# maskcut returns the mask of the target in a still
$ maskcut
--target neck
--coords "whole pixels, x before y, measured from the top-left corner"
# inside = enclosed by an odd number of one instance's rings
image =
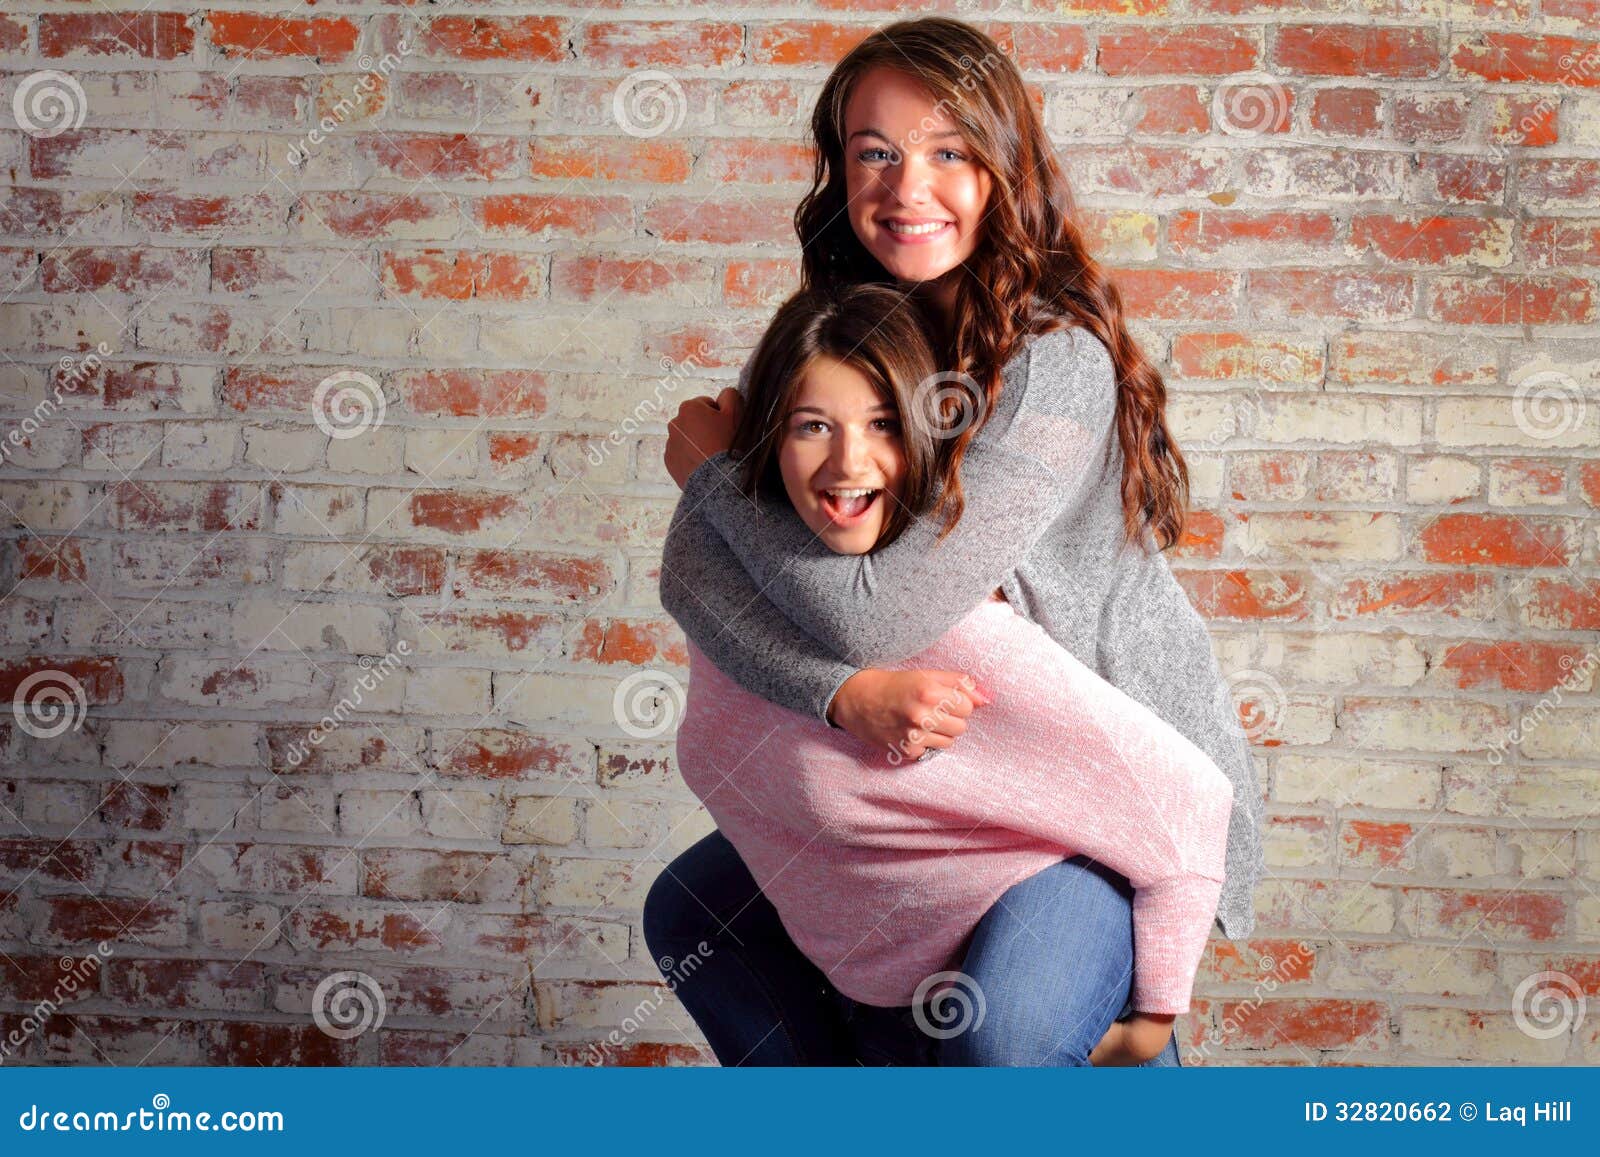
[[[960,272],[959,268],[932,280],[916,283],[909,290],[926,306],[940,328],[941,336],[950,334],[954,325],[956,280]]]

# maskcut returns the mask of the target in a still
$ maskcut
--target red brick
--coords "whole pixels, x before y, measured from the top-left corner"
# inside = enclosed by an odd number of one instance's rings
[[[609,137],[541,137],[531,139],[530,176],[539,179],[582,181],[623,181],[662,184],[681,184],[689,179],[695,156],[685,142],[665,139],[640,139],[629,136]]]
[[[1365,137],[1377,135],[1382,126],[1382,96],[1378,91],[1370,89],[1324,89],[1313,93],[1310,117],[1310,126],[1320,132],[1340,136]]]
[[[1461,513],[1437,516],[1423,530],[1419,539],[1422,557],[1429,562],[1520,567],[1568,566],[1576,546],[1567,524],[1550,520],[1525,518],[1511,515],[1489,515]]]
[[[412,133],[384,133],[357,137],[355,147],[381,175],[408,182],[510,179],[519,175],[525,167],[521,143],[513,138],[496,138],[477,133],[428,134]]]
[[[562,603],[595,601],[614,586],[616,581],[605,561],[601,559],[507,550],[463,551],[458,559],[454,592],[459,597],[489,597]]]
[[[583,631],[573,650],[572,658],[577,661],[630,665],[664,663],[687,667],[689,654],[683,644],[673,640],[682,634],[673,620],[640,622],[614,619],[601,622],[585,620]]]
[[[1296,620],[1305,618],[1310,612],[1304,579],[1294,574],[1260,570],[1208,571],[1178,571],[1173,572],[1201,615],[1211,619],[1276,620]]]
[[[395,383],[408,410],[422,416],[477,417],[536,419],[544,415],[549,407],[548,389],[545,377],[537,372],[509,370],[503,371],[461,369],[418,372],[400,377]]]
[[[468,533],[482,529],[486,523],[507,517],[518,509],[517,495],[494,493],[462,493],[450,491],[430,491],[412,494],[409,504],[410,516],[416,526],[454,534]]]
[[[0,702],[13,703],[21,684],[33,675],[43,672],[58,672],[70,677],[83,690],[88,706],[107,705],[120,702],[123,691],[123,677],[116,658],[61,658],[44,656],[40,657],[19,657],[0,660]]]
[[[1290,73],[1319,76],[1358,76],[1397,79],[1417,79],[1434,75],[1442,59],[1435,30],[1427,28],[1399,28],[1319,24],[1283,26],[1275,31],[1271,60],[1274,67]]]
[[[1366,1040],[1385,1040],[1388,1023],[1388,1007],[1385,1002],[1335,999],[1305,999],[1301,1000],[1267,1000],[1259,1004],[1219,1001],[1218,1016],[1225,1042],[1232,1047],[1267,1048],[1292,1045],[1305,1050],[1350,1048]],[[1237,1026],[1234,1032],[1226,1031],[1230,1023]]]
[[[88,570],[83,551],[83,543],[78,539],[22,537],[16,540],[18,560],[17,579],[23,580],[66,582],[82,582],[88,579]]]
[[[1596,314],[1593,282],[1579,277],[1545,276],[1523,276],[1509,274],[1487,277],[1440,277],[1434,282],[1427,308],[1428,316],[1444,322],[1462,325],[1575,325],[1593,321]]]
[[[516,301],[532,299],[539,295],[542,276],[541,257],[531,254],[429,249],[420,251],[386,252],[381,257],[381,275],[385,291],[391,296],[416,298],[422,300],[465,300]]]
[[[506,16],[440,15],[429,20],[421,35],[420,52],[430,59],[470,61],[507,61],[561,63],[567,60],[566,43],[569,32],[568,21],[552,16],[510,17]]]
[[[1538,579],[1533,584],[1524,615],[1529,621],[1558,630],[1600,630],[1600,580],[1567,579]]]
[[[1109,76],[1186,75],[1226,75],[1250,70],[1257,65],[1260,55],[1258,44],[1248,29],[1223,25],[1180,25],[1125,32],[1107,32],[1099,35],[1097,61],[1100,71]]]
[[[189,12],[125,12],[63,13],[42,13],[39,17],[39,52],[44,57],[115,56],[162,60],[172,60],[192,54],[194,35]]]
[[[261,14],[242,12],[208,12],[205,17],[212,46],[231,59],[266,60],[294,57],[312,58],[323,63],[338,63],[347,60],[355,50],[361,28],[353,21],[336,17],[303,19],[290,17],[281,13]]]
[[[751,25],[751,42],[746,51],[748,62],[758,65],[833,66],[870,33],[871,28],[859,25],[843,25],[795,20],[781,23]]]
[[[1600,42],[1564,36],[1536,36],[1513,32],[1486,32],[1459,43],[1451,53],[1451,63],[1458,72],[1485,80],[1521,84],[1544,84],[1600,87],[1600,70],[1573,67],[1572,63],[1600,50]]]

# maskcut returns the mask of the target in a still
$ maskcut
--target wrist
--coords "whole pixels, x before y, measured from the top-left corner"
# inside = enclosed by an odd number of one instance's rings
[[[825,720],[833,727],[845,729],[845,721],[850,704],[853,700],[854,692],[851,688],[853,683],[859,688],[858,678],[865,672],[854,669],[836,688],[830,700],[825,713]]]

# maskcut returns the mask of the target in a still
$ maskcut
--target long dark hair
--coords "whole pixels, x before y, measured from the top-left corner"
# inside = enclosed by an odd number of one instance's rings
[[[815,150],[813,185],[796,210],[795,224],[802,251],[802,288],[826,291],[851,283],[893,283],[893,279],[862,245],[850,224],[845,172],[845,110],[858,81],[874,67],[890,67],[917,81],[958,126],[975,158],[993,178],[993,191],[983,224],[984,241],[958,276],[953,330],[938,353],[942,365],[972,376],[985,395],[981,413],[992,413],[1003,385],[1001,369],[1018,351],[1025,335],[1081,324],[1102,341],[1110,353],[1117,382],[1116,425],[1124,462],[1121,492],[1126,534],[1136,539],[1147,527],[1162,550],[1181,538],[1188,500],[1188,470],[1165,422],[1166,384],[1125,328],[1120,294],[1089,253],[1078,226],[1071,192],[1031,96],[1015,66],[992,39],[970,24],[939,15],[894,23],[870,34],[833,69],[821,91],[810,123]],[[973,423],[939,456],[947,533],[964,509],[958,469],[979,424]]]
[[[873,550],[894,541],[914,518],[935,506],[943,440],[927,386],[937,378],[935,354],[927,333],[930,318],[907,293],[882,284],[845,284],[832,291],[801,290],[779,307],[749,361],[749,385],[729,453],[740,465],[738,483],[745,492],[787,499],[778,458],[785,424],[809,364],[821,354],[854,367],[870,380],[880,399],[896,407],[906,464],[899,502],[890,502],[890,512]]]

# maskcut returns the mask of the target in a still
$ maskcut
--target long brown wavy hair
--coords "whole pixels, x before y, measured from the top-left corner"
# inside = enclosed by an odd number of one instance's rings
[[[895,281],[858,240],[850,221],[845,171],[846,107],[859,80],[874,67],[890,67],[918,82],[961,131],[969,149],[994,180],[982,227],[982,239],[957,277],[953,333],[939,336],[941,364],[972,376],[987,396],[981,414],[992,414],[1002,388],[1002,369],[1019,350],[1025,336],[1081,324],[1105,343],[1118,381],[1115,418],[1124,464],[1121,488],[1125,533],[1134,540],[1147,528],[1162,551],[1179,542],[1189,498],[1187,466],[1165,423],[1165,382],[1126,330],[1119,292],[1090,255],[1076,222],[1073,197],[1020,72],[992,39],[968,23],[938,15],[893,23],[870,34],[833,69],[819,95],[810,126],[816,148],[813,186],[796,208],[795,224],[802,251],[802,289],[830,290],[841,284]],[[958,471],[978,422],[942,447],[939,489],[947,534],[965,509]]]

